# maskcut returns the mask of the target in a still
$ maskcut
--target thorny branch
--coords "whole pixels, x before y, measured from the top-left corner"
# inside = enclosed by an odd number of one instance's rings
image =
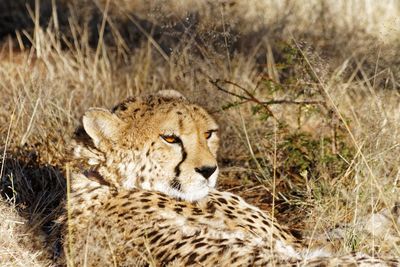
[[[246,89],[235,83],[228,81],[223,81],[224,83],[233,85],[239,88],[243,91],[244,91],[247,96],[248,97],[245,96],[236,94],[230,91],[225,89],[218,84],[221,81],[218,79],[216,80],[210,80],[210,81],[217,89],[229,94],[233,95],[241,99],[248,101],[254,102],[262,106],[270,116],[277,120],[273,113],[272,112],[267,105],[262,104],[262,102],[258,100],[260,99],[255,98],[253,94],[252,94]]]
[[[268,106],[270,105],[283,104],[304,105],[313,104],[311,105],[325,104],[325,101],[315,100],[300,100],[278,99],[274,99],[266,101],[261,101],[245,88],[241,86],[236,83],[226,80],[222,81],[218,79],[214,80],[209,79],[210,83],[214,85],[217,89],[223,92],[234,96],[244,101],[241,103],[249,102],[253,102],[263,107],[271,117],[272,116],[275,120],[276,118]],[[234,86],[242,90],[246,95],[241,95],[230,91],[221,86],[220,83],[229,84]]]

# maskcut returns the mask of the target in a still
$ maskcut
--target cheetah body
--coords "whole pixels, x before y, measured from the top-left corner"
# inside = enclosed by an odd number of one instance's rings
[[[218,147],[217,124],[201,107],[190,103],[175,91],[164,91],[157,95],[123,102],[115,107],[112,112],[102,109],[90,109],[83,118],[83,127],[77,133],[74,152],[76,160],[74,164],[75,169],[71,179],[71,189],[66,206],[67,212],[64,234],[64,248],[67,262],[79,266],[138,266],[152,264],[159,266],[264,266],[268,265],[285,266],[338,266],[350,266],[356,264],[363,266],[395,266],[396,262],[385,261],[362,255],[338,257],[328,257],[318,252],[308,255],[300,242],[274,220],[272,216],[249,204],[236,195],[214,189],[218,173],[216,166],[216,154]]]

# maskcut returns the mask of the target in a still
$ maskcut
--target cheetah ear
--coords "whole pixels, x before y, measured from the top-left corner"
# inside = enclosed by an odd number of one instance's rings
[[[83,122],[83,126],[86,132],[92,139],[95,146],[98,147],[99,143],[105,140],[115,140],[118,138],[125,123],[119,118],[116,115],[105,109],[99,108],[90,108],[84,115],[82,120]]]
[[[181,93],[177,91],[172,89],[167,89],[169,90],[161,90],[157,92],[157,95],[162,97],[164,99],[181,99],[186,100],[186,97],[181,94]]]

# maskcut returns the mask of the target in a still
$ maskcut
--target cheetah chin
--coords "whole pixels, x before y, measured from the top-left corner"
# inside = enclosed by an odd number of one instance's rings
[[[155,183],[154,189],[158,191],[166,194],[170,196],[192,202],[193,201],[197,201],[207,196],[210,191],[214,188],[217,180],[218,175],[218,171],[214,171],[216,172],[209,178],[208,183],[201,179],[196,179],[200,182],[196,183],[193,183],[185,187],[185,191],[178,190],[165,183]],[[192,180],[196,180],[193,177]]]

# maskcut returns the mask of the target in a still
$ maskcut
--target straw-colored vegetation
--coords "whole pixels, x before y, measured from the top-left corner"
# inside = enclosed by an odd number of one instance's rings
[[[8,1],[0,3],[1,50],[0,55],[0,178],[0,266],[46,266],[48,254],[59,254],[59,246],[45,246],[54,238],[52,221],[60,214],[59,204],[65,196],[64,171],[71,135],[84,111],[91,106],[110,107],[128,96],[170,88],[175,89],[208,108],[219,121],[222,129],[220,158],[221,174],[219,188],[237,193],[256,205],[273,213],[281,223],[288,226],[310,243],[311,247],[322,246],[339,253],[361,251],[372,254],[400,256],[399,210],[400,162],[400,7],[397,1],[343,0],[284,1],[280,0],[224,1],[71,1]],[[374,218],[385,216],[388,232],[372,227]]]

